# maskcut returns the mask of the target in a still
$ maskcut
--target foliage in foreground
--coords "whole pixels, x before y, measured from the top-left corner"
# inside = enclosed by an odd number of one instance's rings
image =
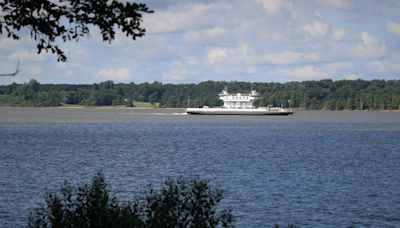
[[[116,29],[120,30],[127,36],[135,40],[136,38],[144,36],[145,30],[142,26],[142,13],[152,13],[145,4],[115,0],[111,1],[64,0],[60,1],[46,0],[30,0],[18,1],[2,0],[0,3],[1,14],[0,15],[0,35],[4,34],[9,38],[16,40],[20,39],[19,32],[26,30],[33,40],[37,42],[38,55],[42,50],[58,55],[58,61],[66,61],[66,55],[59,47],[57,43],[61,41],[65,42],[70,41],[79,41],[81,37],[90,37],[92,30],[97,27],[101,34],[102,40],[110,43],[115,39]]]
[[[135,199],[135,201],[128,203],[122,203],[118,201],[116,197],[111,197],[109,187],[101,173],[98,173],[92,180],[90,184],[73,187],[66,182],[59,192],[50,192],[46,194],[45,203],[42,204],[31,213],[29,219],[29,227],[141,227],[229,227],[233,226],[233,216],[230,210],[226,209],[221,210],[217,210],[217,205],[222,199],[222,191],[210,188],[207,181],[201,180],[187,180],[182,178],[174,179],[168,179],[159,191],[152,189],[147,192],[144,200]]]

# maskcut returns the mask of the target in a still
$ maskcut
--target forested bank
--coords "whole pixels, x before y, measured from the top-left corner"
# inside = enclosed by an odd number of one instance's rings
[[[125,84],[108,81],[97,84],[85,85],[63,84],[41,84],[34,79],[22,84],[14,84],[0,86],[0,105],[7,106],[59,106],[65,104],[95,106],[120,105],[133,106],[134,102],[148,102],[152,104],[158,103],[160,107],[187,107],[217,106],[221,105],[217,95],[225,86],[231,92],[248,92],[252,89],[260,92],[260,106],[270,105],[297,108],[319,110],[389,110],[400,109],[400,80],[374,80],[370,81],[360,80],[347,80],[335,81],[329,80],[277,83],[224,82],[207,81],[196,84],[163,84],[159,82],[135,84],[136,83]]]

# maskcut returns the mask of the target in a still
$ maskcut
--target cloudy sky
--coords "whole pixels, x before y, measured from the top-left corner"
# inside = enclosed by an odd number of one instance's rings
[[[394,0],[307,0],[302,1],[278,0],[231,0],[211,1],[189,0],[185,1],[171,0],[149,0],[144,2],[155,12],[144,17],[144,26],[147,31],[147,35],[134,42],[120,34],[112,44],[102,43],[99,36],[94,30],[91,38],[59,45],[67,52],[68,63],[57,63],[56,57],[48,54],[37,55],[35,44],[29,37],[24,37],[19,41],[9,40],[3,34],[0,38],[0,72],[9,72],[14,70],[19,59],[21,63],[21,72],[14,78],[0,78],[0,84],[27,82],[31,77],[42,83],[96,83],[107,80],[126,83],[133,82],[137,83],[158,81],[166,83],[195,83],[207,80],[266,82],[278,82],[316,80],[330,78],[334,80],[362,78],[366,80],[377,79],[400,79],[400,9],[400,0]]]

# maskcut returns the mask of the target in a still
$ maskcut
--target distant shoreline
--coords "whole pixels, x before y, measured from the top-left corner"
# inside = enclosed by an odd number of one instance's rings
[[[56,107],[46,107],[49,108],[70,109],[93,109],[112,110],[161,110],[159,109],[166,110],[183,109],[187,109],[185,108],[172,108],[146,107],[133,107],[115,106],[74,106],[58,106]],[[41,108],[47,108],[45,107],[38,107]]]
[[[0,110],[2,108],[27,108],[40,109],[44,109],[48,108],[49,109],[89,109],[110,110],[178,110],[187,109],[185,108],[174,108],[168,107],[170,108],[158,107],[128,107],[120,105],[114,106],[95,106],[75,105],[70,105],[66,106],[52,106],[48,107],[26,106],[0,106]],[[343,112],[341,111],[348,112],[400,112],[400,109],[390,110],[311,110],[296,108],[292,108],[295,112],[299,112],[299,111],[303,112],[310,111],[315,111],[336,112]]]

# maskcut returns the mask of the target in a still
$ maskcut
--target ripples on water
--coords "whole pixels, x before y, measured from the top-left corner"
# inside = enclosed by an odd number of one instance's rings
[[[97,171],[102,170],[119,198],[127,199],[144,191],[149,185],[158,186],[168,176],[200,177],[210,180],[212,185],[225,189],[224,205],[233,208],[238,227],[270,227],[275,223],[285,224],[294,223],[304,227],[345,227],[350,226],[395,227],[400,225],[400,113],[372,112],[299,112],[292,116],[190,116],[180,115],[182,110],[149,110],[45,109],[0,108],[0,227],[26,226],[28,213],[43,199],[45,189],[58,189],[66,179],[76,183],[87,182]]]

